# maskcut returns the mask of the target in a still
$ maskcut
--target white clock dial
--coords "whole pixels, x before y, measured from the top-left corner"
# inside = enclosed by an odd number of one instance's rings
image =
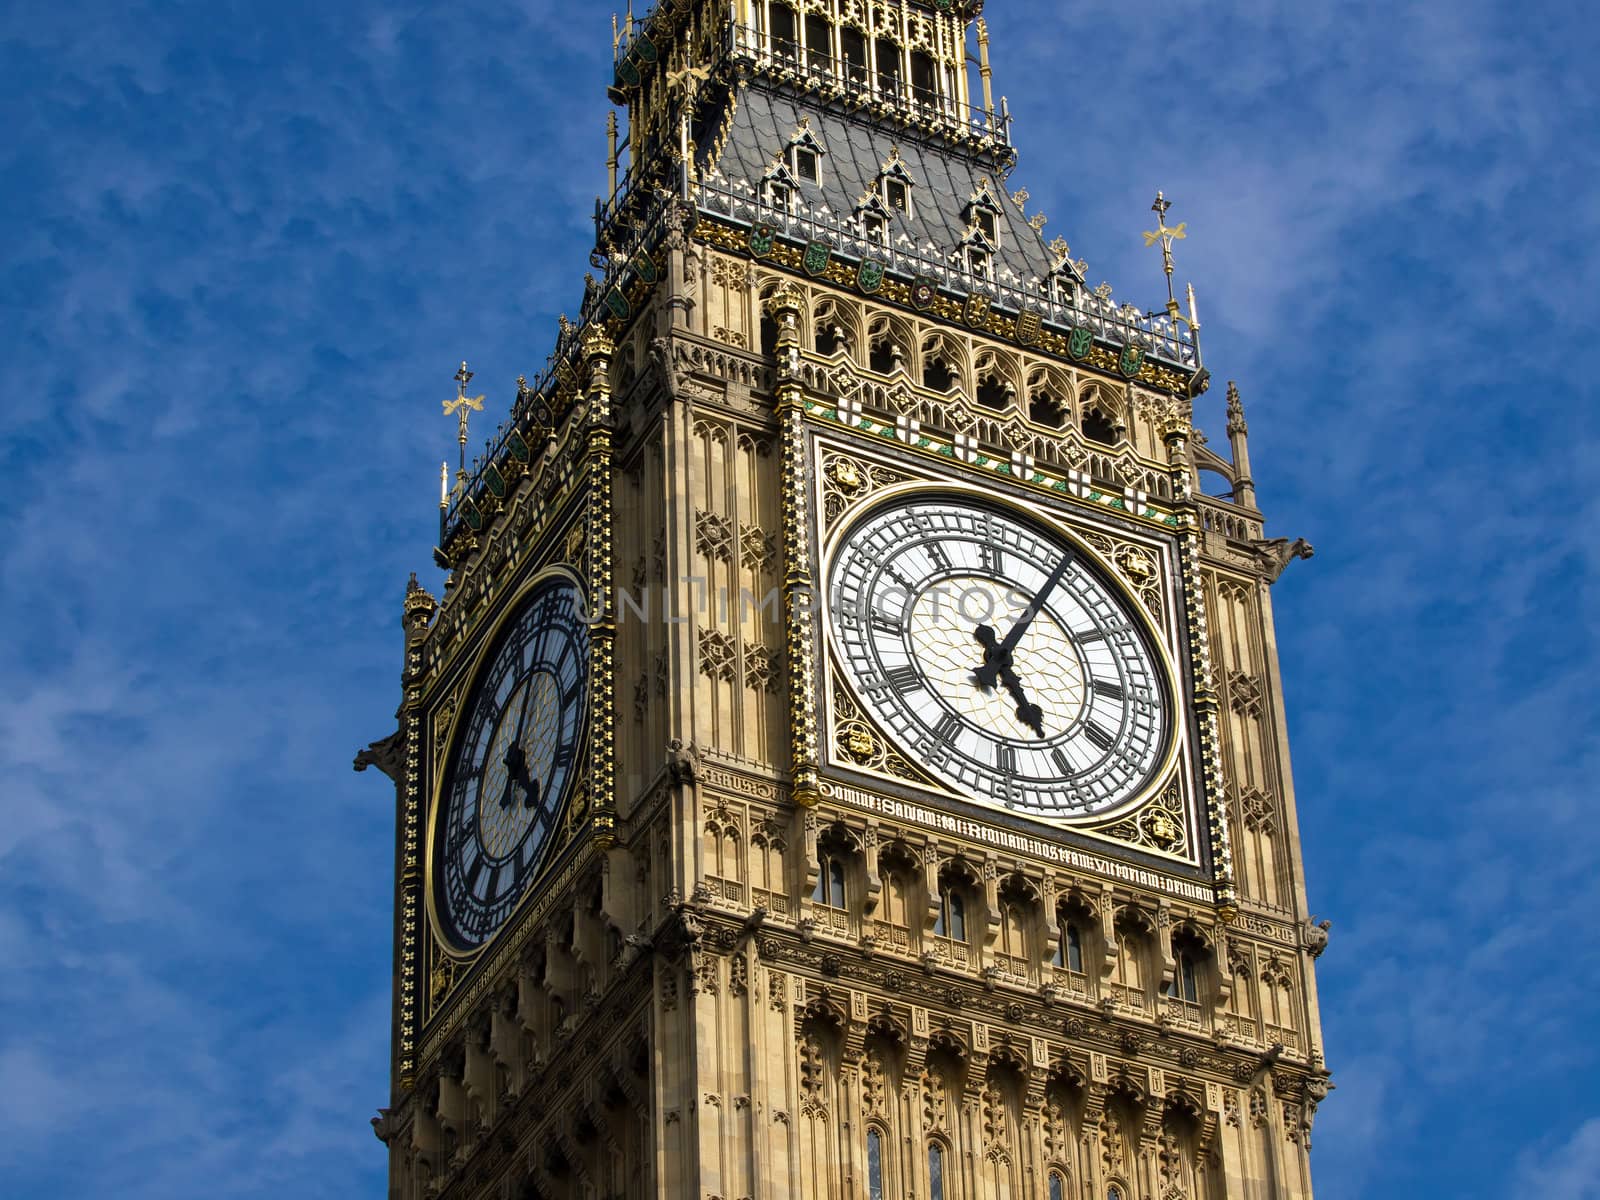
[[[911,758],[960,791],[1014,810],[1062,818],[1101,816],[1139,794],[1164,765],[1171,738],[1171,684],[1145,625],[1087,552],[1047,525],[973,497],[921,494],[890,499],[854,522],[833,550],[828,582],[828,621],[836,653],[863,705]]]

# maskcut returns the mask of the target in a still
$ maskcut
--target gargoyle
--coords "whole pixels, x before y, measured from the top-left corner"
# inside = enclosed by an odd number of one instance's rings
[[[1306,949],[1314,959],[1320,958],[1329,943],[1329,933],[1332,921],[1324,919],[1318,923],[1314,915],[1303,927],[1303,942]]]
[[[355,756],[353,770],[363,772],[370,766],[375,766],[398,785],[402,782],[405,767],[404,738],[401,730],[397,730],[387,737],[371,744]]]
[[[1314,548],[1305,538],[1296,538],[1292,542],[1287,538],[1274,538],[1253,543],[1251,548],[1263,567],[1269,583],[1275,583],[1292,560],[1299,559],[1311,559],[1315,554]]]

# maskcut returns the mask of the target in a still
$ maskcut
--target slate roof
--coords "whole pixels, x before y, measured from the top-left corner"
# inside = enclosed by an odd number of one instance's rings
[[[864,196],[875,189],[885,164],[897,149],[911,182],[912,215],[893,212],[890,223],[890,248],[897,254],[928,260],[918,272],[939,275],[953,283],[967,276],[957,252],[968,232],[967,208],[985,180],[999,213],[994,279],[1005,288],[1036,292],[1058,261],[1012,200],[1005,181],[984,163],[952,149],[925,144],[913,136],[839,114],[796,96],[772,92],[754,82],[743,89],[720,153],[708,148],[700,165],[714,212],[720,207],[713,196],[720,188],[747,201],[726,214],[751,220],[775,156],[785,155],[803,119],[823,150],[820,184],[800,182],[795,225],[821,227],[804,231],[805,236],[821,235],[845,253],[866,252],[852,222]]]

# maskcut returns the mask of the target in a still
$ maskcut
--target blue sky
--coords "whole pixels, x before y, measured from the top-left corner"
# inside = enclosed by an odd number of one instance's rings
[[[383,1156],[366,1120],[386,1097],[392,804],[386,780],[349,771],[352,752],[393,727],[404,581],[412,568],[431,584],[437,469],[454,439],[438,408],[463,357],[502,414],[519,375],[542,367],[559,310],[576,310],[603,170],[609,12],[571,3],[57,3],[0,13],[0,387],[0,586],[7,630],[0,658],[0,1165],[8,1196],[157,1198],[382,1195]],[[1212,372],[1240,381],[1269,532],[1313,540],[1317,559],[1293,565],[1274,592],[1313,909],[1336,922],[1319,977],[1335,1091],[1318,1121],[1314,1164],[1321,1196],[1600,1197],[1595,830],[1600,601],[1600,442],[1585,317],[1600,292],[1594,28],[1577,4],[1072,2],[997,0],[989,6],[999,91],[1009,94],[1022,161],[1013,179],[1119,296],[1152,308],[1164,296],[1157,257],[1138,238],[1158,186],[1190,229],[1178,266],[1198,287]],[[1221,441],[1220,385],[1200,417]]]

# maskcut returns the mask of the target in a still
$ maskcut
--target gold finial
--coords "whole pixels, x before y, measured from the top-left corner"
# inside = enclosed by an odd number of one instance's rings
[[[1142,236],[1147,247],[1160,243],[1162,249],[1164,270],[1166,277],[1169,297],[1166,311],[1176,319],[1178,307],[1173,288],[1174,265],[1172,251],[1172,243],[1186,238],[1186,221],[1170,228],[1165,225],[1165,216],[1172,206],[1159,189],[1151,210],[1158,215],[1158,227],[1156,231],[1145,231]]]
[[[457,476],[458,484],[464,486],[466,480],[465,463],[465,450],[468,440],[468,425],[470,412],[482,412],[486,396],[468,397],[466,393],[467,385],[474,376],[464,360],[454,378],[458,384],[458,395],[455,399],[442,401],[444,415],[458,415],[458,436],[460,451],[460,462]]]

